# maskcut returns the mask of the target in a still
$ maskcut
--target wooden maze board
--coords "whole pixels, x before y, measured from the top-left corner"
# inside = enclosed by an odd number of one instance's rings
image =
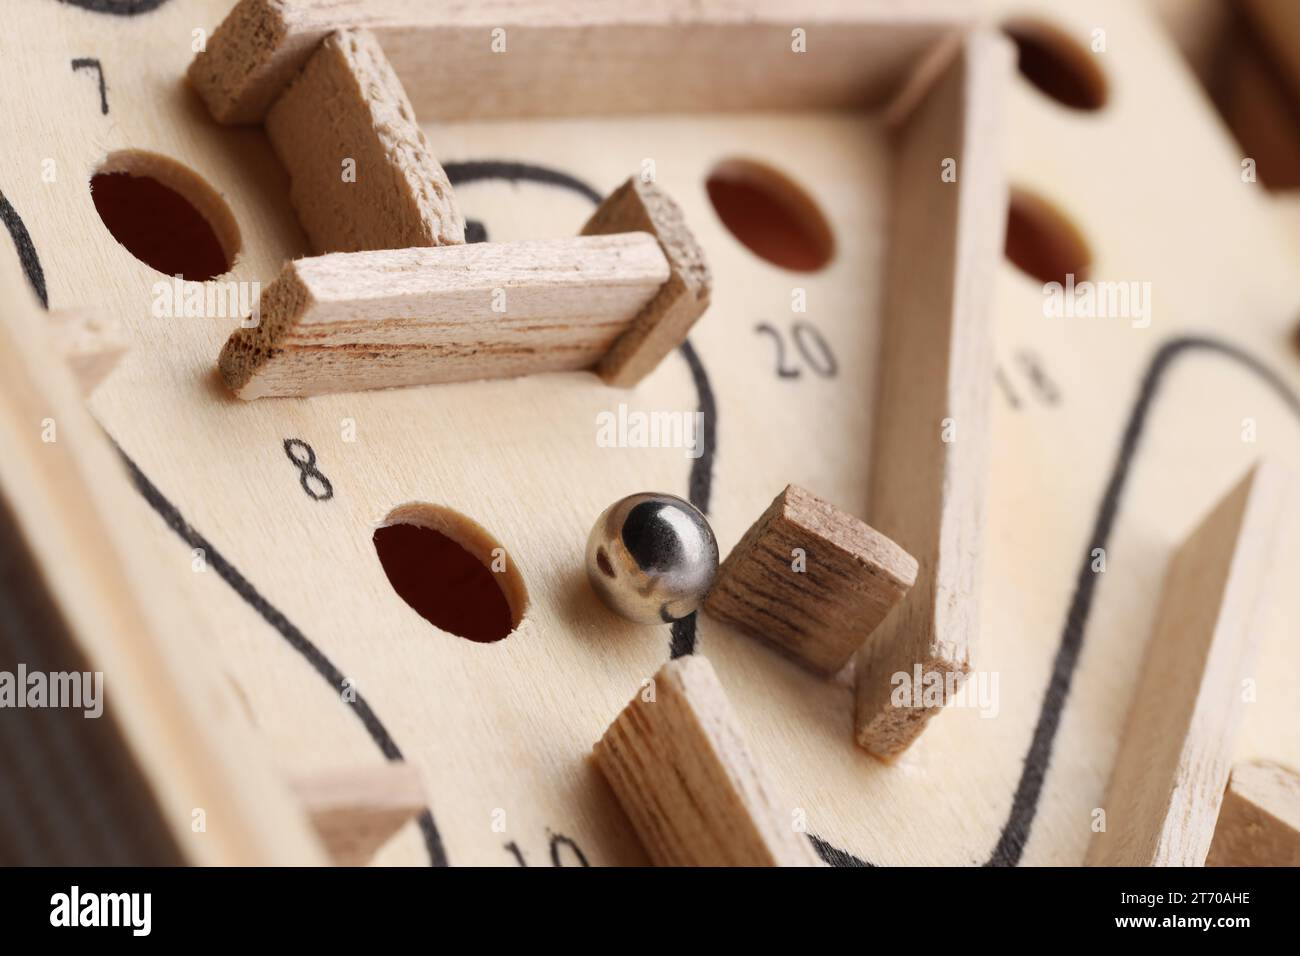
[[[132,148],[171,156],[221,192],[243,239],[231,278],[269,282],[285,259],[309,252],[288,199],[285,177],[260,128],[216,125],[183,81],[193,28],[212,29],[228,11],[227,0],[133,4],[36,0],[12,12],[0,56],[6,225],[29,238],[52,310],[88,306],[123,320],[131,350],[89,403],[95,417],[138,471],[133,520],[149,529],[234,682],[275,765],[285,776],[378,764],[398,750],[419,773],[431,812],[381,849],[378,864],[637,864],[646,858],[588,753],[607,725],[676,647],[708,656],[792,819],[802,812],[824,858],[843,864],[1079,864],[1088,848],[1092,810],[1102,804],[1171,551],[1261,455],[1300,469],[1300,366],[1288,341],[1297,315],[1296,252],[1261,185],[1241,182],[1241,157],[1153,16],[1136,3],[1015,3],[1016,16],[1046,19],[1082,44],[1102,26],[1108,49],[1095,55],[1109,98],[1098,112],[1068,110],[1009,72],[999,147],[1010,186],[1046,198],[1073,221],[1091,251],[1090,276],[1151,283],[1152,321],[1044,318],[1042,283],[1005,262],[981,281],[993,299],[988,484],[976,672],[998,677],[998,714],[950,706],[897,761],[878,761],[852,743],[852,677],[823,681],[703,615],[692,628],[634,627],[604,610],[584,581],[583,546],[594,516],[620,496],[649,488],[688,496],[708,513],[724,555],[786,483],[802,484],[854,514],[867,515],[892,181],[890,134],[882,111],[803,110],[510,120],[422,119],[465,213],[491,240],[575,235],[600,197],[653,158],[659,182],[681,205],[714,270],[713,304],[684,347],[631,392],[613,391],[587,373],[244,403],[227,396],[214,363],[235,319],[153,319],[146,306],[158,275],[112,240],[96,213],[86,182],[108,154]],[[392,510],[413,501],[443,504],[473,518],[505,546],[529,593],[523,624],[505,641],[481,645],[435,630],[392,592],[370,539]],[[784,171],[824,210],[834,237],[835,257],[822,271],[798,275],[767,264],[738,243],[712,210],[704,183],[717,163],[742,156]],[[1247,706],[1236,755],[1300,765],[1300,729],[1293,690],[1300,682],[1300,592],[1283,588],[1263,618],[1257,701]],[[595,415],[624,401],[632,408],[707,412],[709,454],[692,461],[679,449],[605,449],[594,443]],[[309,446],[332,494],[312,493],[284,449],[289,439]],[[1300,525],[1286,525],[1280,573],[1300,574]],[[800,354],[791,337],[796,319],[814,328],[827,353]],[[807,315],[790,314],[792,288],[807,289]],[[943,5],[934,20],[960,22],[964,5]],[[800,375],[778,374],[777,341]],[[1106,548],[1106,573],[1089,571],[1094,547]],[[190,573],[194,548],[205,549],[207,573]],[[1257,442],[1242,441],[1245,418],[1256,421]],[[346,679],[365,703],[343,700]],[[999,24],[998,4],[975,12]]]

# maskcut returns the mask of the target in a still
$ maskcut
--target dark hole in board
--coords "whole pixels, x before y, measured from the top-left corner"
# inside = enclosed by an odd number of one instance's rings
[[[1019,72],[1043,94],[1069,108],[1085,111],[1097,110],[1106,104],[1108,93],[1106,79],[1096,62],[1095,55],[1063,31],[1044,22],[1019,20],[1006,24],[1003,30],[1017,45]]]
[[[205,281],[229,271],[231,263],[210,223],[183,195],[151,177],[124,172],[95,173],[90,184],[92,198],[99,216],[116,240],[138,259],[164,275],[180,275],[188,281]]]
[[[597,549],[596,559],[597,565],[600,571],[607,577],[612,578],[616,576],[607,554],[603,548]]]
[[[491,643],[507,637],[518,623],[497,574],[463,546],[442,532],[419,525],[398,523],[376,529],[373,539],[378,556],[389,581],[402,599],[421,616],[438,628],[476,642]]]
[[[1086,241],[1074,223],[1053,205],[1040,197],[1023,189],[1013,187],[1010,196],[1005,244],[1005,256],[1022,271],[1043,282],[1066,282],[1067,274],[1072,274],[1076,283],[1084,280],[1091,266],[1092,254]]]
[[[825,268],[834,254],[834,241],[830,227],[816,202],[793,180],[769,166],[745,159],[729,159],[718,164],[709,174],[706,185],[709,198],[720,219],[734,237],[756,255],[773,264],[793,271],[810,272]]]

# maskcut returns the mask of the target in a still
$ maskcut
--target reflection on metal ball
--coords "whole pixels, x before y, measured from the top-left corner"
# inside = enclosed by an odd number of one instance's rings
[[[717,543],[705,516],[685,499],[662,493],[636,493],[613,504],[599,516],[590,534],[586,552],[587,575],[595,591],[612,611],[638,623],[669,623],[688,616],[701,605],[716,576],[719,562]]]

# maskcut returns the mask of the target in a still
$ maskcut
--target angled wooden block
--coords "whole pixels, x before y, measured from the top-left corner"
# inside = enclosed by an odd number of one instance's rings
[[[465,224],[445,172],[435,158],[402,87],[373,35],[366,30],[343,30],[328,36],[265,116],[266,133],[291,178],[291,199],[316,253],[343,252],[463,243]]]
[[[107,377],[125,354],[129,346],[129,340],[121,321],[81,308],[49,311],[47,326],[52,345],[68,364],[83,396],[89,396],[103,379]]]
[[[879,361],[880,383],[876,411],[867,522],[914,555],[920,565],[914,588],[858,653],[855,668],[855,738],[862,747],[880,756],[895,756],[912,744],[969,672],[978,629],[980,565],[988,434],[988,394],[993,380],[990,295],[1003,253],[1007,192],[997,148],[1001,94],[1012,67],[1011,49],[1002,37],[974,33],[901,122],[895,159],[897,201],[892,218],[884,330]],[[943,704],[896,707],[892,698],[895,673],[913,674],[919,665],[925,679],[943,683]],[[945,182],[939,173],[947,159],[956,161],[956,182]]]
[[[812,866],[821,864],[807,839],[793,828],[791,811],[776,804],[772,788],[746,746],[738,721],[708,660],[694,654],[665,663],[654,678],[654,700],[647,700],[644,689],[618,716],[594,748],[595,761],[610,784],[654,864],[664,866]]]
[[[1106,831],[1094,834],[1086,859],[1087,865],[1204,865],[1229,775],[1242,708],[1242,679],[1250,675],[1259,642],[1259,618],[1269,596],[1270,577],[1290,492],[1290,478],[1281,467],[1262,461],[1227,495],[1177,550],[1167,571],[1161,603],[1105,797]]]
[[[918,563],[903,549],[856,518],[792,484],[779,495],[742,538],[723,563],[704,606],[707,613],[751,635],[766,639],[812,670],[828,675],[837,673],[905,595],[914,582]]]
[[[361,866],[367,864],[379,849],[405,825],[423,811],[427,802],[417,771],[406,763],[396,761],[367,768],[314,774],[293,778],[290,788],[302,803],[312,824],[336,866]]]
[[[1206,862],[1206,866],[1300,866],[1300,773],[1272,761],[1255,761],[1235,765],[1223,799]]]
[[[709,305],[711,278],[702,250],[691,234],[676,203],[657,187],[634,177],[606,198],[583,228],[582,236],[632,232],[650,232],[659,242],[671,269],[669,279],[598,363],[595,370],[610,384],[629,388],[655,368],[662,358],[679,346]]]

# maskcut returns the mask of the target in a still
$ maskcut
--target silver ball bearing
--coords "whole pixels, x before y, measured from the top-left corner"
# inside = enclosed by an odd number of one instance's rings
[[[619,500],[600,514],[589,536],[586,552],[587,574],[593,588],[610,609],[630,620],[640,623],[670,623],[688,616],[699,607],[713,583],[720,562],[716,541],[705,516],[685,499],[662,493],[638,493]]]

